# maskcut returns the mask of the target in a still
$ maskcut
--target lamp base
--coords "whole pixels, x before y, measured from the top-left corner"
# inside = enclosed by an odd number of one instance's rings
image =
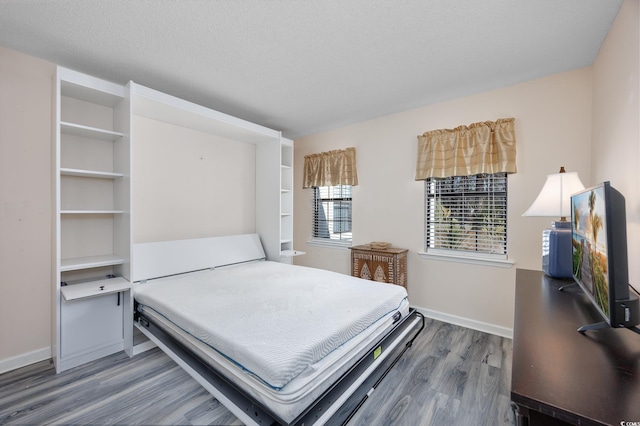
[[[572,267],[573,263],[572,256],[572,246],[571,223],[566,221],[554,221],[551,229],[545,229],[542,234],[542,269],[545,274],[551,277],[564,279],[568,278],[572,278]]]

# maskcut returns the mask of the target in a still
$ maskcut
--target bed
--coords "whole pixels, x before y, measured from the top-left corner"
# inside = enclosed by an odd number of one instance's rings
[[[232,236],[134,245],[134,298],[136,326],[189,373],[245,424],[310,424],[341,423],[347,420],[411,344],[424,325],[424,319],[409,307],[406,291],[403,287],[367,281],[328,271],[268,261],[256,234]]]

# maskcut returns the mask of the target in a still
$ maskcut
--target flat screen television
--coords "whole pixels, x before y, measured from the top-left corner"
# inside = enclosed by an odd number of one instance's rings
[[[581,332],[606,327],[633,327],[640,322],[637,296],[629,290],[626,222],[625,199],[623,195],[611,186],[609,182],[605,182],[572,195],[571,200],[572,253],[572,274],[575,281],[582,289],[603,318],[602,322],[583,326],[577,330]]]

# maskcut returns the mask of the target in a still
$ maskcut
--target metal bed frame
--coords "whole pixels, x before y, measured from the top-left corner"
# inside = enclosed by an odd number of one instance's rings
[[[362,357],[294,420],[288,423],[276,415],[267,407],[256,401],[218,371],[143,314],[136,311],[135,324],[139,329],[234,414],[246,424],[257,425],[297,425],[346,424],[371,394],[402,356],[412,345],[415,339],[425,326],[424,317],[414,309],[411,309],[409,315],[399,320],[391,331],[376,343],[371,350]]]
[[[137,305],[134,299],[134,325],[170,357],[240,420],[249,425],[302,425],[341,424],[346,423],[365,401],[404,353],[408,350],[425,325],[424,317],[413,308],[406,317],[397,319],[392,329],[375,344],[370,351],[363,356],[295,419],[288,423],[274,413],[271,409],[258,402],[200,356],[181,342],[178,336],[174,336],[160,324],[155,324],[152,319],[137,311]],[[155,278],[246,262],[266,258],[257,233],[229,236],[135,244],[133,250],[134,261],[131,279],[138,285]]]

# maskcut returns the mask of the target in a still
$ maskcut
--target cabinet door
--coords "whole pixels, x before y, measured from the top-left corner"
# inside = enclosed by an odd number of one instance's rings
[[[352,275],[363,279],[384,282],[389,282],[389,260],[387,256],[382,256],[368,252],[356,250],[352,250]]]
[[[372,276],[370,268],[370,259],[371,257],[368,253],[352,249],[351,256],[352,263],[352,276],[357,277],[368,280],[372,279]]]
[[[386,283],[390,283],[390,271],[392,271],[392,266],[393,256],[385,255],[373,254],[370,263],[370,267],[372,276],[371,277],[372,280]]]
[[[103,348],[123,341],[123,305],[122,294],[117,293],[107,295],[69,301],[65,301],[61,295],[61,358],[77,356]]]

